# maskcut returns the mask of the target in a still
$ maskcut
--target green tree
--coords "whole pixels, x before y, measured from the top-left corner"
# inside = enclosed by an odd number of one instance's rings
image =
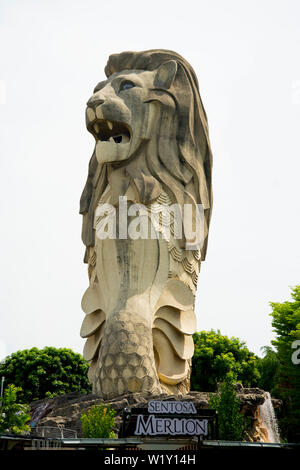
[[[71,350],[65,348],[57,349],[53,347],[46,347],[42,349],[35,348],[19,351],[8,356],[0,365],[0,377],[4,375],[6,383],[12,383],[22,388],[19,394],[19,400],[23,403],[29,403],[34,400],[38,399],[42,399],[75,391],[79,391],[83,393],[90,393],[91,387],[87,377],[87,373],[89,365],[80,354],[75,353]]]
[[[94,405],[87,411],[89,412],[81,414],[81,421],[83,434],[85,438],[115,438],[116,434],[112,431],[115,424],[115,418],[116,410],[111,410],[109,406],[101,405]]]
[[[228,376],[220,387],[220,391],[214,395],[211,395],[209,402],[210,408],[216,409],[218,416],[219,439],[231,441],[240,441],[244,440],[246,427],[243,416],[240,411],[241,405],[240,399],[238,398],[235,390],[233,381]]]
[[[17,395],[22,389],[11,384],[4,391],[2,402],[0,406],[0,433],[19,434],[23,434],[30,431],[30,426],[27,424],[30,419],[30,415],[29,412],[30,408],[28,405],[17,403]]]
[[[273,350],[271,346],[265,346],[260,349],[263,351],[264,355],[262,358],[257,358],[257,367],[260,374],[260,378],[258,382],[258,387],[273,394],[277,382],[279,367],[280,364],[277,352]]]
[[[300,442],[300,364],[298,359],[300,356],[299,352],[300,328],[300,284],[292,289],[291,295],[293,300],[280,303],[271,302],[272,310],[271,316],[273,317],[272,324],[276,334],[276,339],[271,342],[276,347],[279,363],[279,367],[276,378],[276,383],[274,387],[274,393],[283,400],[283,406],[279,413],[279,421],[281,432],[284,438],[291,442]],[[293,348],[298,346],[298,351]]]
[[[192,390],[199,391],[215,391],[217,388],[217,383],[223,381],[227,378],[236,380],[243,383],[244,386],[256,386],[260,376],[257,367],[257,359],[254,353],[250,352],[246,346],[245,343],[234,337],[230,338],[221,334],[220,331],[207,331],[196,332],[193,336],[195,345],[195,350],[192,362],[191,385]]]

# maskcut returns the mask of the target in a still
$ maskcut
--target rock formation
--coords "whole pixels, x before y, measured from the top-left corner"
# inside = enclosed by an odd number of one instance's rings
[[[93,404],[107,404],[117,411],[116,418],[116,426],[115,431],[118,432],[121,422],[121,416],[123,408],[128,407],[147,407],[147,403],[152,399],[159,400],[175,400],[178,398],[174,395],[163,394],[155,397],[138,393],[123,395],[112,400],[106,401],[96,395],[82,395],[78,392],[74,392],[63,396],[48,400],[40,400],[32,404],[32,409],[43,408],[46,402],[49,404],[47,416],[43,417],[38,423],[39,426],[58,426],[62,425],[66,428],[77,431],[78,437],[82,437],[80,417],[82,413],[87,411]],[[241,401],[241,412],[246,416],[250,418],[250,426],[245,440],[256,442],[268,442],[268,438],[266,430],[259,416],[259,408],[264,402],[266,398],[265,392],[257,388],[239,388],[238,395]],[[187,395],[179,399],[182,401],[187,400],[192,401],[199,407],[204,408],[208,408],[210,393],[202,392],[191,392]],[[280,406],[280,400],[273,400],[275,407]]]

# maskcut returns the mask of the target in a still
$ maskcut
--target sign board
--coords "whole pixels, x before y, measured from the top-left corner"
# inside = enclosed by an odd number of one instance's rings
[[[157,401],[153,400],[148,402],[148,408],[125,408],[123,411],[123,419],[120,437],[147,436],[161,436],[180,437],[184,436],[189,437],[196,436],[204,438],[217,438],[217,418],[215,410],[197,408],[193,402],[189,401]]]

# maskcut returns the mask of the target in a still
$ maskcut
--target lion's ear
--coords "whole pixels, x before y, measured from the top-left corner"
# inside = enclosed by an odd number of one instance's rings
[[[170,60],[170,61],[163,63],[157,70],[155,78],[154,83],[155,86],[161,88],[169,89],[176,75],[177,69],[177,62],[174,60]]]

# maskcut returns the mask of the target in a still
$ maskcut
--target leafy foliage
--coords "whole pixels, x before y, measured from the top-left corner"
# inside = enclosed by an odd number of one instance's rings
[[[210,396],[209,405],[210,407],[217,410],[218,415],[219,439],[231,441],[242,441],[244,437],[246,428],[245,422],[240,410],[240,399],[237,397],[233,382],[228,378],[221,384],[219,393]]]
[[[2,403],[0,407],[0,433],[22,434],[30,431],[30,427],[26,423],[30,420],[30,416],[29,412],[30,408],[28,405],[17,403],[17,396],[18,392],[21,392],[21,388],[15,386],[11,383],[4,391]]]
[[[281,303],[276,303],[272,302],[271,305],[273,310],[271,314],[273,318],[272,325],[276,333],[276,339],[271,342],[276,347],[279,364],[278,371],[276,377],[276,382],[274,386],[274,393],[283,400],[283,406],[279,414],[279,422],[282,435],[290,442],[300,442],[300,364],[292,360],[293,356],[296,352],[293,348],[293,343],[300,340],[300,284],[292,289],[291,294],[293,301],[288,301]]]
[[[115,438],[116,434],[112,431],[115,424],[115,418],[116,410],[111,410],[109,406],[99,405],[94,405],[87,411],[89,412],[81,414],[81,421],[83,433],[85,438]]]
[[[257,358],[257,367],[260,374],[260,378],[258,382],[258,387],[273,394],[275,388],[280,364],[277,353],[270,346],[266,346],[260,349],[264,352],[264,358]]]
[[[35,348],[19,351],[6,358],[0,365],[0,377],[4,375],[6,383],[12,383],[22,388],[19,394],[19,400],[23,403],[28,403],[37,399],[50,398],[54,396],[64,394],[75,391],[80,391],[83,393],[90,393],[91,387],[87,378],[88,364],[80,354],[75,353],[70,349],[65,348],[57,349],[53,347],[46,347],[42,349]]]
[[[217,383],[225,380],[226,378],[242,382],[244,386],[256,386],[260,376],[256,363],[256,357],[253,353],[249,351],[245,344],[237,338],[224,336],[218,331],[211,330],[207,332],[205,331],[198,332],[193,335],[195,346],[195,350],[192,362],[191,389],[197,391],[215,391],[217,388]]]

